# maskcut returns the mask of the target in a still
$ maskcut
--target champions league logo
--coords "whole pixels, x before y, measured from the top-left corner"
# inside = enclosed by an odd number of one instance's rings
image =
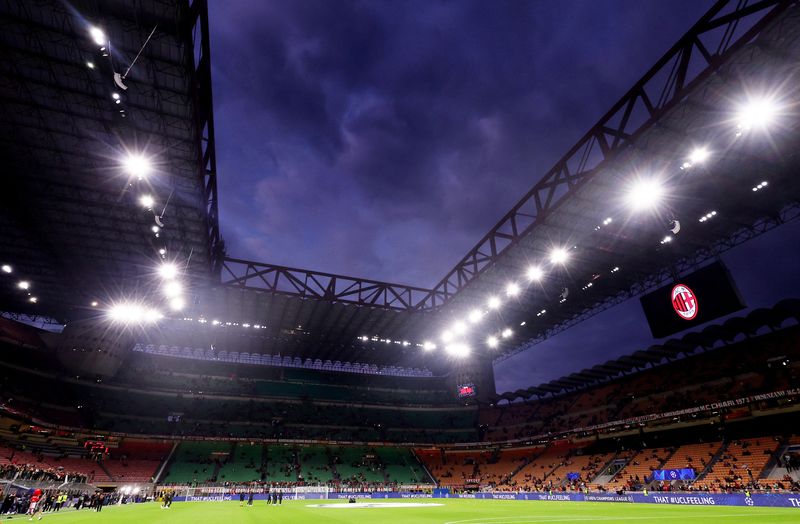
[[[748,506],[753,506],[754,504],[754,502],[752,498],[750,497],[746,497],[744,500],[745,504]]]
[[[685,320],[692,320],[697,316],[698,310],[698,303],[695,295],[689,287],[683,284],[678,284],[673,287],[671,294],[671,300],[673,308],[680,317]]]

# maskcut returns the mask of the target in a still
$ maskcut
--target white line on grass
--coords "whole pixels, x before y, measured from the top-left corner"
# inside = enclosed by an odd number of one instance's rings
[[[686,519],[694,517],[707,518],[709,514],[692,514],[688,515],[656,516],[630,516],[626,517],[610,516],[588,516],[564,518],[563,515],[534,515],[514,517],[491,517],[451,521],[446,522],[443,524],[464,524],[468,523],[473,524],[503,524],[507,522],[511,524],[533,523],[544,522],[559,522],[592,521],[642,520],[647,521],[659,519],[664,520]],[[785,513],[761,513],[755,514],[749,513],[747,514],[725,514],[713,515],[714,517],[735,518],[751,518],[755,517],[785,515]]]

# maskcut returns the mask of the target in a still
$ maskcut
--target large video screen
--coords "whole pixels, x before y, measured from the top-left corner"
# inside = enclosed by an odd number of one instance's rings
[[[652,333],[655,338],[662,338],[732,313],[745,307],[738,291],[727,268],[720,262],[716,262],[640,298],[641,303]]]
[[[474,384],[470,383],[468,384],[462,384],[458,386],[458,398],[465,398],[472,397],[476,395],[476,390]]]

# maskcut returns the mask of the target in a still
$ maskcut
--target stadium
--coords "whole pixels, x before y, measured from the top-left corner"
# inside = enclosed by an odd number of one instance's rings
[[[0,140],[4,161],[0,207],[0,518],[64,522],[394,522],[440,524],[516,524],[540,522],[797,522],[800,505],[800,240],[800,178],[800,2],[793,0],[720,0],[703,6],[699,18],[676,14],[681,31],[598,112],[571,100],[569,107],[596,123],[570,136],[553,165],[524,165],[525,175],[507,184],[490,159],[473,167],[486,185],[450,196],[485,235],[467,238],[468,253],[443,253],[452,268],[428,286],[395,283],[410,278],[361,278],[335,268],[359,268],[375,254],[367,242],[344,240],[366,232],[355,201],[343,201],[336,177],[318,178],[311,192],[352,219],[333,250],[311,225],[335,220],[285,198],[298,214],[274,227],[301,245],[321,244],[318,270],[281,263],[301,257],[271,236],[274,247],[259,252],[254,235],[265,217],[241,202],[269,197],[229,167],[256,154],[227,146],[243,135],[240,114],[260,115],[257,102],[228,94],[232,84],[261,94],[303,134],[315,135],[312,117],[333,111],[315,101],[318,88],[349,108],[340,144],[314,135],[286,149],[301,167],[316,147],[338,169],[358,171],[365,146],[356,139],[361,113],[396,116],[356,75],[366,64],[317,59],[322,39],[296,47],[266,39],[243,54],[279,64],[274,77],[259,78],[228,45],[218,54],[210,36],[235,15],[233,4],[200,0],[2,0],[0,4]],[[447,44],[450,37],[431,12],[397,13],[392,3],[263,2],[274,22],[248,12],[252,27],[298,34],[301,28],[280,22],[279,12],[290,4],[313,22],[314,31],[344,40],[376,10],[398,27],[412,20]],[[381,233],[380,245],[399,259],[383,275],[416,256],[394,245],[428,234],[401,185],[417,178],[400,172],[384,213],[398,224]],[[459,155],[496,148],[497,120],[477,118],[480,141],[457,140],[453,155],[414,143],[438,165],[459,167]],[[298,91],[266,86],[297,77],[287,57],[343,79],[344,95],[328,84]],[[409,160],[397,137],[423,134],[432,141],[448,133],[426,133],[407,119],[403,125],[375,124],[368,133],[402,151],[385,162]],[[438,64],[425,82],[402,84],[411,98],[432,92],[456,99]],[[497,199],[496,184],[516,202],[491,215],[479,201]],[[291,134],[274,119],[258,125],[278,128],[255,148],[273,151],[275,136]],[[378,79],[396,85],[386,44]],[[367,186],[393,176],[392,166],[374,165]],[[572,35],[579,54],[606,44]],[[410,46],[397,52],[412,69],[423,61]],[[490,11],[527,6],[523,1],[476,4]],[[377,37],[366,28],[354,38],[358,50]],[[488,30],[470,37],[503,41],[503,30]],[[580,80],[605,90],[599,69]],[[250,259],[263,252],[282,264]],[[238,18],[231,35],[248,31]],[[466,25],[455,32],[467,47]],[[468,5],[443,2],[433,10]]]

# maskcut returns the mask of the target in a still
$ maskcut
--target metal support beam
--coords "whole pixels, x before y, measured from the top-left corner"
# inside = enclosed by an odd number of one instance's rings
[[[426,307],[425,298],[431,293],[430,289],[376,281],[326,273],[230,258],[226,257],[223,261],[223,270],[222,281],[223,285],[298,297],[353,304],[366,307],[399,310],[420,310]]]
[[[775,17],[795,2],[788,0],[764,0],[749,5],[731,0],[720,0],[614,105],[476,245],[433,289],[425,302],[428,307],[440,306],[449,301],[472,281],[493,265],[511,247],[545,221],[551,212],[568,200],[570,196],[624,150],[630,148],[641,134],[652,126],[667,111],[677,104],[698,84],[720,68],[731,54],[753,40]],[[758,17],[746,32],[733,41],[732,36],[738,23],[749,17]],[[708,49],[709,41],[719,41],[712,55]]]

